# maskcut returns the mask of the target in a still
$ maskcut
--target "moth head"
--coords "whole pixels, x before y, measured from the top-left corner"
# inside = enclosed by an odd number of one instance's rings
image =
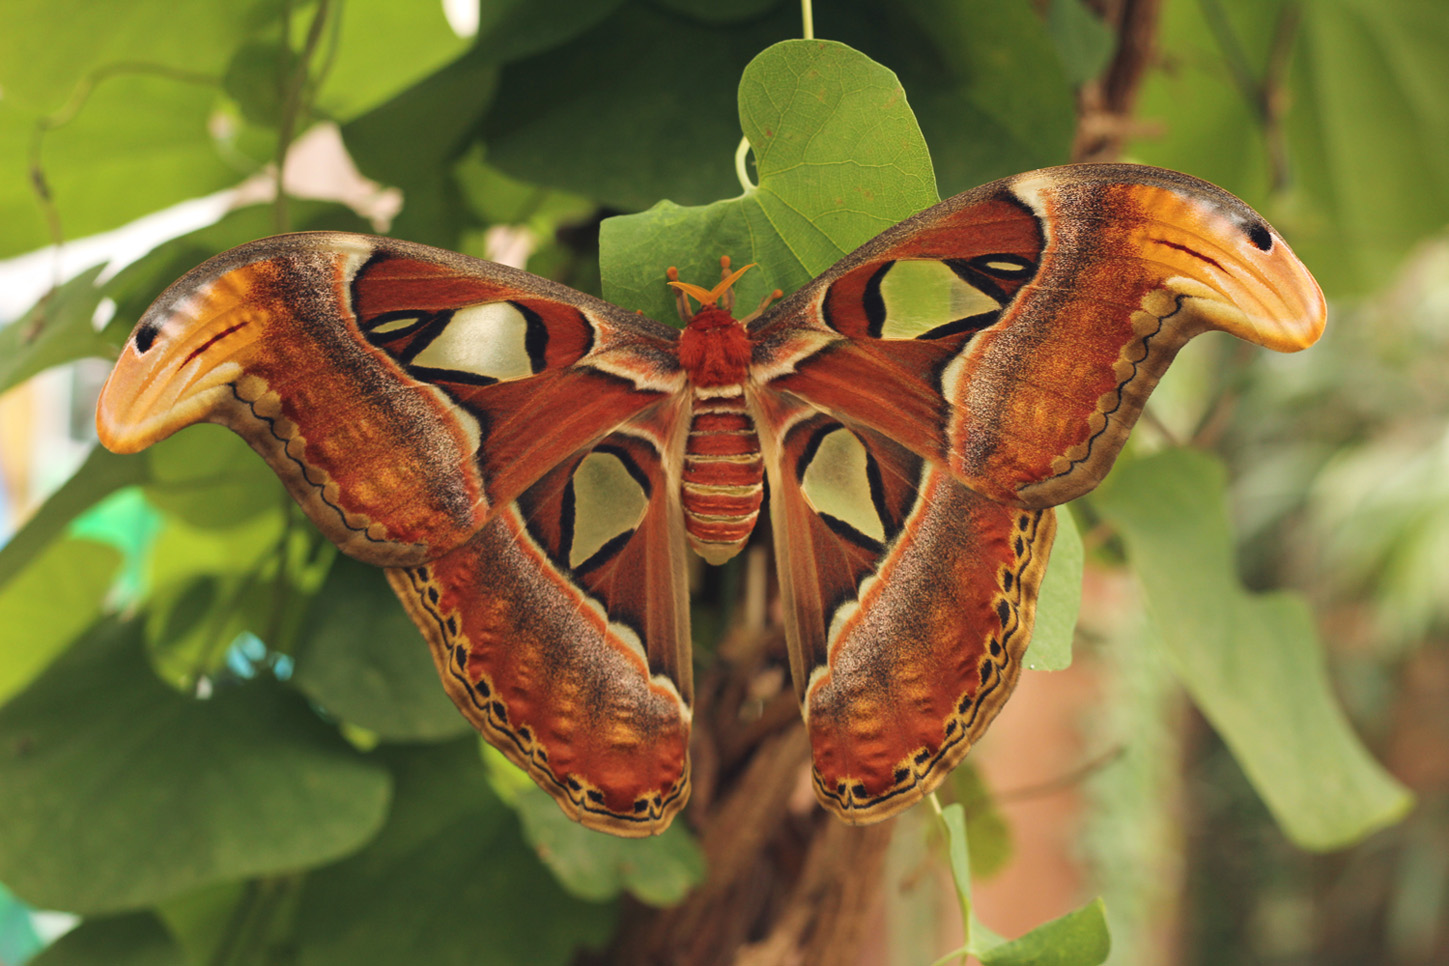
[[[109,450],[120,453],[137,452],[190,424],[207,420],[231,396],[231,387],[242,374],[270,320],[264,301],[257,299],[257,269],[252,265],[225,272],[198,287],[178,282],[150,307],[135,327],[100,395],[96,419],[98,438]]]
[[[1184,304],[1211,326],[1276,351],[1295,352],[1316,343],[1326,324],[1326,302],[1318,283],[1281,236],[1268,223],[1234,197],[1229,204],[1214,197],[1190,198],[1182,213],[1169,224],[1155,223],[1149,234],[1149,250],[1155,256],[1175,265],[1180,271],[1168,284],[1176,294],[1187,297]]]
[[[679,280],[677,268],[671,266],[667,271],[668,285],[676,289],[681,318],[688,323],[697,315],[717,306],[727,314],[732,310],[734,301],[733,285],[751,268],[757,267],[752,263],[732,272],[730,256],[722,256],[720,260],[721,270],[721,280],[712,290]],[[700,305],[700,313],[691,312],[686,296],[694,298]]]
[[[1047,226],[1048,250],[1063,253],[1062,266],[1068,274],[1055,282],[1079,290],[1100,288],[1104,302],[1121,295],[1121,287],[1131,276],[1176,301],[1163,310],[1174,314],[1183,332],[1217,329],[1277,351],[1296,351],[1315,343],[1324,328],[1327,306],[1317,282],[1282,237],[1245,203],[1215,185],[1184,174],[1139,165],[1091,164],[1032,172],[1011,178],[1012,192]],[[1089,263],[1097,269],[1084,275],[1081,268]]]

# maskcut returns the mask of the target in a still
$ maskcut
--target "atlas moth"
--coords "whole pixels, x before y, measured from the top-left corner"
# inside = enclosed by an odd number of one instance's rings
[[[1055,528],[1053,507],[1088,492],[1106,475],[1157,380],[1188,338],[1212,328],[1282,352],[1313,344],[1325,323],[1320,288],[1280,236],[1242,201],[1203,181],[1157,168],[1111,164],[1062,166],[1013,176],[948,199],[883,232],[799,290],[740,322],[730,312],[731,272],[713,289],[675,284],[701,303],[682,331],[517,269],[396,239],[330,232],[267,237],[216,256],[171,285],[140,319],[98,401],[97,432],[108,449],[133,453],[196,421],[234,429],[268,462],[318,528],[347,554],[380,567],[429,644],[445,690],[477,729],[584,825],[629,837],[661,832],[688,799],[692,688],[686,563],[690,548],[714,564],[732,557],[752,533],[766,492],[793,680],[812,747],[813,786],[822,805],[848,822],[872,822],[899,812],[935,788],[985,730],[1016,685]]]

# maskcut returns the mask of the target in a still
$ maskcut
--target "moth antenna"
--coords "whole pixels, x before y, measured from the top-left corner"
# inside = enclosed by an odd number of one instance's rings
[[[694,314],[690,308],[687,295],[679,281],[679,274],[676,266],[669,266],[666,271],[667,284],[675,288],[675,298],[677,312],[683,322],[688,323]]]
[[[755,310],[743,319],[739,320],[742,324],[746,325],[758,318],[771,303],[783,297],[783,291],[779,289],[775,290],[763,297]]]
[[[731,258],[727,255],[721,255],[719,260],[721,283],[726,285],[719,302],[721,307],[732,314],[736,294],[729,287]]]

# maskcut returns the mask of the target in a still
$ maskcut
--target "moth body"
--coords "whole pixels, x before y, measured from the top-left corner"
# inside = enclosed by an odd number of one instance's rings
[[[1172,171],[1128,165],[1076,165],[1016,175],[946,200],[879,234],[784,300],[736,320],[728,261],[710,290],[669,277],[686,327],[678,330],[523,271],[396,239],[321,232],[261,239],[215,257],[178,280],[141,318],[98,402],[97,433],[109,449],[133,453],[199,420],[231,427],[265,458],[318,527],[347,553],[380,567],[428,643],[445,690],[480,733],[585,825],[630,837],[662,832],[689,796],[693,694],[687,558],[690,546],[713,563],[738,553],[758,521],[767,473],[779,597],[792,674],[812,748],[812,781],[821,804],[852,824],[887,819],[931,792],[979,739],[1009,696],[1023,666],[1055,527],[1052,507],[1089,492],[1109,470],[1156,382],[1188,338],[1215,329],[1285,352],[1311,345],[1325,324],[1322,292],[1285,242],[1246,205],[1216,187]]]
[[[723,563],[741,550],[756,524],[763,498],[764,465],[755,424],[747,408],[746,385],[752,353],[751,342],[743,324],[734,318],[728,308],[705,307],[691,317],[680,338],[679,359],[691,385],[692,415],[685,449],[681,492],[687,534],[694,550],[712,564]]]

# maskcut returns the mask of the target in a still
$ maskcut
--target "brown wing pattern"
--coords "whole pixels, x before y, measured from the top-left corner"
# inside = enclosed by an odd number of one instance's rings
[[[449,252],[389,239],[334,233],[306,233],[262,240],[213,258],[175,283],[140,320],[101,396],[97,421],[101,442],[120,453],[136,451],[195,421],[218,421],[239,433],[266,459],[319,528],[346,552],[380,566],[414,564],[446,552],[476,531],[495,506],[505,505],[561,458],[600,437],[681,385],[671,330],[527,273]]]
[[[889,230],[851,255],[755,325],[759,379],[777,391],[788,391],[835,415],[872,426],[930,459],[942,461],[960,480],[991,499],[1031,508],[1060,504],[1090,490],[1108,471],[1149,394],[1181,346],[1197,333],[1215,328],[1284,352],[1311,345],[1324,327],[1324,302],[1317,285],[1280,236],[1241,201],[1205,182],[1161,169],[1122,165],[1075,165],[1018,175],[952,198]],[[860,385],[885,388],[861,395]]]
[[[171,286],[141,319],[100,398],[97,431],[109,449],[132,453],[195,421],[215,421],[236,430],[267,460],[320,529],[349,554],[380,566],[428,641],[447,692],[480,731],[586,825],[627,836],[661,832],[688,796],[691,683],[680,476],[693,396],[673,330],[524,272],[410,243],[333,232],[267,238],[213,258]],[[824,805],[852,823],[888,817],[931,791],[983,732],[1015,686],[1056,524],[1049,507],[1089,491],[1109,469],[1154,385],[1189,337],[1214,328],[1281,351],[1311,345],[1323,328],[1324,299],[1284,240],[1236,198],[1188,176],[1136,166],[1078,165],[1021,174],[952,198],[885,232],[750,325],[752,359],[743,391],[765,460],[794,677],[813,746],[815,788]]]
[[[873,430],[846,424],[788,398],[762,394],[758,404],[766,424],[777,429],[766,444],[773,521],[794,677],[812,744],[814,783],[820,802],[849,822],[871,822],[893,815],[932,791],[987,727],[1014,688],[1031,631],[1036,599],[1055,528],[1052,512],[1012,508],[982,497],[955,480],[942,466],[922,459]]]
[[[445,687],[466,716],[581,822],[625,835],[662,831],[687,797],[690,675],[682,518],[678,503],[683,377],[675,358],[673,331],[548,281],[498,265],[389,239],[321,232],[266,239],[221,255],[181,279],[142,317],[97,407],[100,438],[111,449],[134,452],[194,421],[213,420],[236,430],[269,462],[322,531],[353,556],[387,567],[394,588],[431,645]]]
[[[662,406],[555,467],[458,549],[422,566],[389,570],[390,583],[428,640],[446,690],[485,737],[530,774],[573,818],[591,827],[631,837],[661,832],[687,799],[691,680],[684,530],[678,499],[678,458],[677,413]]]

